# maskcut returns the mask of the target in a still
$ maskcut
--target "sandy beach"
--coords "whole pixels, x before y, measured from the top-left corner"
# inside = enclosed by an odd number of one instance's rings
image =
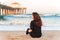
[[[56,30],[43,30],[42,33],[43,34],[41,38],[31,38],[30,35],[26,35],[25,32],[26,31],[0,31],[0,40],[60,40],[60,34],[59,36],[60,32],[60,31]]]

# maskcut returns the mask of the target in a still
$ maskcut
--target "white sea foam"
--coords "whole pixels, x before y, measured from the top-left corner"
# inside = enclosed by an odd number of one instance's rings
[[[12,28],[16,27],[18,30],[20,28],[23,30],[25,29],[26,30],[26,28],[28,28],[30,26],[30,23],[32,19],[31,15],[17,15],[18,16],[14,15],[14,16],[11,15],[12,16],[9,15],[4,17],[7,20],[2,20],[0,21],[0,26],[1,28],[3,27],[4,28],[8,25],[8,27],[7,27],[8,29],[11,27]],[[56,17],[56,16],[47,16],[45,17],[45,16],[41,16],[42,22],[43,23],[43,28],[42,29],[44,29],[44,30],[50,30],[50,29],[52,30],[52,29],[55,30],[55,29],[58,29],[59,30],[60,27],[60,17]],[[3,27],[3,24],[5,27]],[[17,28],[17,25],[19,28]],[[26,28],[24,28],[25,26]],[[1,26],[2,26],[2,27]],[[22,28],[21,28],[22,27]]]

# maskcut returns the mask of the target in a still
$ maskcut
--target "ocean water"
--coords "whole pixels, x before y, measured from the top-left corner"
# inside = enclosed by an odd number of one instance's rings
[[[25,30],[28,28],[29,28],[30,24],[30,22],[32,19],[33,21],[32,16],[31,14],[23,14],[19,15],[8,15],[3,18],[6,20],[0,20],[0,31],[10,31],[8,30],[12,31],[16,30],[14,31]],[[42,30],[60,30],[60,16],[55,16],[49,15],[51,16],[41,16],[42,22],[43,23]]]

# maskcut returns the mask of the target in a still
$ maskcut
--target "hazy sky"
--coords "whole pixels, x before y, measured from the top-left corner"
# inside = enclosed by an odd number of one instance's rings
[[[1,3],[4,4],[10,5],[11,3],[16,2],[17,2],[26,7],[27,7],[27,12],[30,13],[34,11],[41,13],[60,13],[60,0],[0,0]]]

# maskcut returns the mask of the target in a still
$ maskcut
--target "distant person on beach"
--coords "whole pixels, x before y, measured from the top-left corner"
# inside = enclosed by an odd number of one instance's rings
[[[42,24],[41,18],[37,12],[33,12],[32,15],[33,20],[32,20],[30,24],[30,28],[27,29],[26,33],[27,35],[30,34],[30,36],[34,38],[38,38],[42,36],[41,28]]]

